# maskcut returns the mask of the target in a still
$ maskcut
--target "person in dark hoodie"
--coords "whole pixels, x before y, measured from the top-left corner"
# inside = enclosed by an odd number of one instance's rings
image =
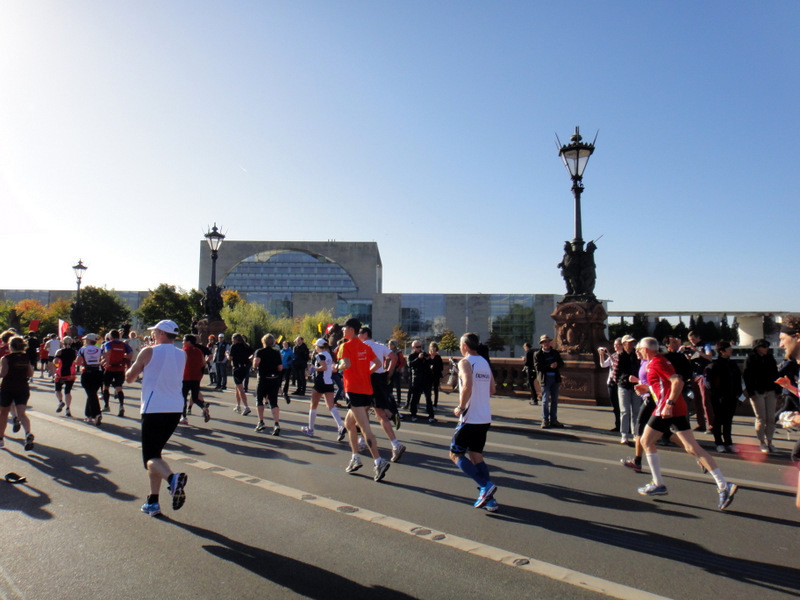
[[[717,451],[723,453],[733,453],[732,430],[732,423],[738,403],[739,396],[743,392],[741,370],[731,359],[733,351],[730,342],[721,341],[716,344],[718,357],[707,367],[706,376],[709,388],[714,415],[714,427],[713,432]]]
[[[755,417],[755,431],[760,443],[762,453],[771,453],[776,451],[772,443],[775,427],[775,413],[777,401],[777,395],[781,387],[774,383],[779,376],[777,362],[769,350],[770,344],[766,339],[756,339],[753,343],[752,348],[745,361],[743,375],[746,393],[750,400]]]

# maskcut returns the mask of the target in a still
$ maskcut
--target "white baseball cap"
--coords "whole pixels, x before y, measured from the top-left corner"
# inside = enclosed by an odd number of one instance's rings
[[[177,325],[174,321],[165,319],[160,321],[156,324],[148,328],[148,330],[153,330],[157,329],[165,333],[175,335],[179,335],[179,329]]]

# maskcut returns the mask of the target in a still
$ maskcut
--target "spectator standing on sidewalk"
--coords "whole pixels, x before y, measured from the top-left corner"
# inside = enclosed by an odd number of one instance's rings
[[[306,396],[307,376],[307,370],[310,357],[310,352],[308,346],[304,343],[304,338],[298,336],[295,340],[295,345],[293,353],[293,371],[297,384],[297,388],[293,394],[301,396]]]
[[[285,340],[282,344],[282,348],[280,351],[282,359],[282,368],[281,375],[283,388],[282,393],[287,403],[290,403],[289,388],[292,376],[292,371],[294,356],[293,350],[289,341]]]
[[[525,342],[523,346],[525,353],[523,360],[523,369],[530,391],[531,398],[529,404],[534,406],[539,404],[535,383],[536,383],[536,372],[533,345],[529,342]]]
[[[226,342],[224,334],[220,333],[214,351],[214,363],[216,375],[216,386],[215,390],[222,391],[227,390],[227,377],[228,355],[229,344]]]
[[[634,391],[634,384],[630,378],[638,376],[639,366],[639,359],[636,355],[635,349],[636,345],[636,339],[629,335],[625,335],[622,339],[623,350],[619,355],[617,370],[617,380],[620,411],[620,440],[623,445],[634,441],[634,434],[641,404],[641,396]]]
[[[614,416],[614,426],[609,430],[613,432],[620,432],[620,408],[617,381],[616,383],[619,355],[623,348],[621,338],[616,338],[613,343],[614,352],[610,354],[605,347],[601,347],[599,350],[601,368],[609,368],[609,374],[607,380],[607,386],[609,398]]]
[[[772,443],[775,429],[775,413],[777,401],[777,392],[781,389],[775,382],[779,376],[776,360],[769,350],[770,343],[764,338],[754,340],[752,348],[745,361],[743,375],[746,393],[750,400],[755,417],[755,431],[760,443],[762,453],[774,453],[776,450]]]
[[[542,392],[542,421],[541,425],[542,429],[557,428],[564,428],[563,424],[558,421],[557,414],[560,384],[562,379],[560,371],[564,367],[564,362],[559,352],[552,347],[552,338],[545,334],[540,337],[540,348],[535,354],[535,365],[537,376]]]
[[[714,419],[714,427],[713,431],[717,452],[726,453],[733,453],[732,428],[732,423],[743,389],[741,372],[738,367],[731,359],[733,349],[729,341],[719,341],[716,346],[718,356],[707,368],[706,377],[710,390],[710,395]]]
[[[700,337],[691,330],[688,334],[689,342],[683,347],[692,365],[693,378],[691,386],[694,399],[694,405],[697,424],[695,431],[704,431],[712,434],[715,420],[711,401],[706,384],[705,371],[713,359],[713,350],[711,344],[703,344]]]

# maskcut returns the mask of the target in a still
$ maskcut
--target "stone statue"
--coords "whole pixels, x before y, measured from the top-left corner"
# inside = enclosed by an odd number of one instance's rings
[[[578,243],[565,242],[563,259],[557,266],[561,269],[561,273],[566,284],[567,290],[564,300],[595,301],[594,290],[596,279],[596,269],[594,254],[597,247],[594,241],[590,241],[584,251]]]
[[[220,286],[210,285],[206,288],[206,292],[204,304],[205,313],[209,320],[220,320],[220,312],[223,307],[223,301],[221,295],[221,290]]]

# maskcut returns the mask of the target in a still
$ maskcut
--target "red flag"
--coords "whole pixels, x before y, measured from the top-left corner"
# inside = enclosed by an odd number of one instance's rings
[[[326,333],[329,334],[332,330],[334,326],[334,324],[328,324],[326,328]]]
[[[32,320],[29,325],[29,329],[31,332],[38,331],[40,324],[40,320]]]
[[[58,329],[59,335],[59,339],[63,339],[67,334],[70,326],[69,323],[59,318],[59,324]]]

